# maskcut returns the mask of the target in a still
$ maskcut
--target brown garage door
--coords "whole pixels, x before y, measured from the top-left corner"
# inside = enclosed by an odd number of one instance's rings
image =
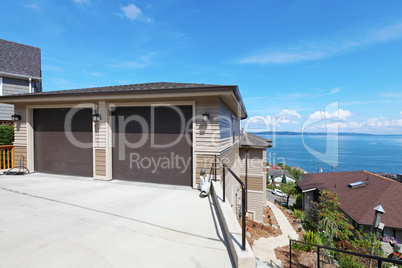
[[[34,109],[33,113],[34,119],[34,143],[35,169],[37,172],[92,177],[93,175],[92,125],[92,109],[81,109],[76,111],[71,121],[71,131],[72,137],[69,138],[66,134],[64,124],[67,114],[70,110],[69,108],[63,109]]]
[[[113,174],[114,179],[128,180],[146,182],[180,185],[191,185],[192,177],[192,130],[191,126],[192,110],[192,106],[156,107],[148,107],[118,107],[114,113],[114,121]]]

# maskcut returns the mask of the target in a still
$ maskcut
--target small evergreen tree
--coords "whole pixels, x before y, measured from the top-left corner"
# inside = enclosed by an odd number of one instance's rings
[[[282,179],[282,184],[286,184],[287,182],[287,180],[285,174],[283,174]]]

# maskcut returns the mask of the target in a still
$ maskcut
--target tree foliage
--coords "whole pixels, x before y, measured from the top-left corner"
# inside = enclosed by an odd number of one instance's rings
[[[281,188],[282,192],[286,194],[287,196],[287,202],[285,203],[289,204],[289,199],[291,196],[295,197],[298,193],[297,189],[295,188],[295,184],[293,183],[282,183]]]
[[[288,171],[290,175],[294,177],[296,181],[300,180],[300,175],[302,175],[303,174],[301,170],[297,168],[292,168],[288,165],[284,165],[284,164],[279,162],[277,165],[283,169]]]
[[[12,145],[14,141],[14,126],[12,125],[3,125],[1,126],[0,127],[0,145]]]
[[[352,234],[351,230],[353,229],[353,226],[349,224],[343,213],[339,212],[340,203],[336,193],[334,193],[324,190],[319,198],[319,202],[312,202],[312,208],[310,212],[312,222],[313,222],[317,229],[317,231],[323,231],[328,230],[328,225],[332,228],[335,226],[337,227],[332,232],[332,239],[335,238],[341,240],[348,239]]]

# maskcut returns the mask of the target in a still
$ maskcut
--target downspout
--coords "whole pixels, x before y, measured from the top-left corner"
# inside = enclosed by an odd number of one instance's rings
[[[29,78],[29,93],[32,93],[32,78]]]

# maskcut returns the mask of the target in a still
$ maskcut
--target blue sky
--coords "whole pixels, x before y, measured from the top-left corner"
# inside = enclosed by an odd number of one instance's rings
[[[261,122],[270,123],[270,127],[282,131],[322,131],[338,128],[343,132],[363,132],[367,133],[402,134],[402,2],[398,0],[390,1],[321,1],[315,0],[293,1],[281,1],[257,0],[248,2],[240,1],[161,1],[39,0],[16,1],[2,0],[0,4],[0,38],[42,48],[42,66],[44,91],[124,84],[154,82],[184,82],[238,85],[252,121],[248,125],[249,130],[261,129]]]

